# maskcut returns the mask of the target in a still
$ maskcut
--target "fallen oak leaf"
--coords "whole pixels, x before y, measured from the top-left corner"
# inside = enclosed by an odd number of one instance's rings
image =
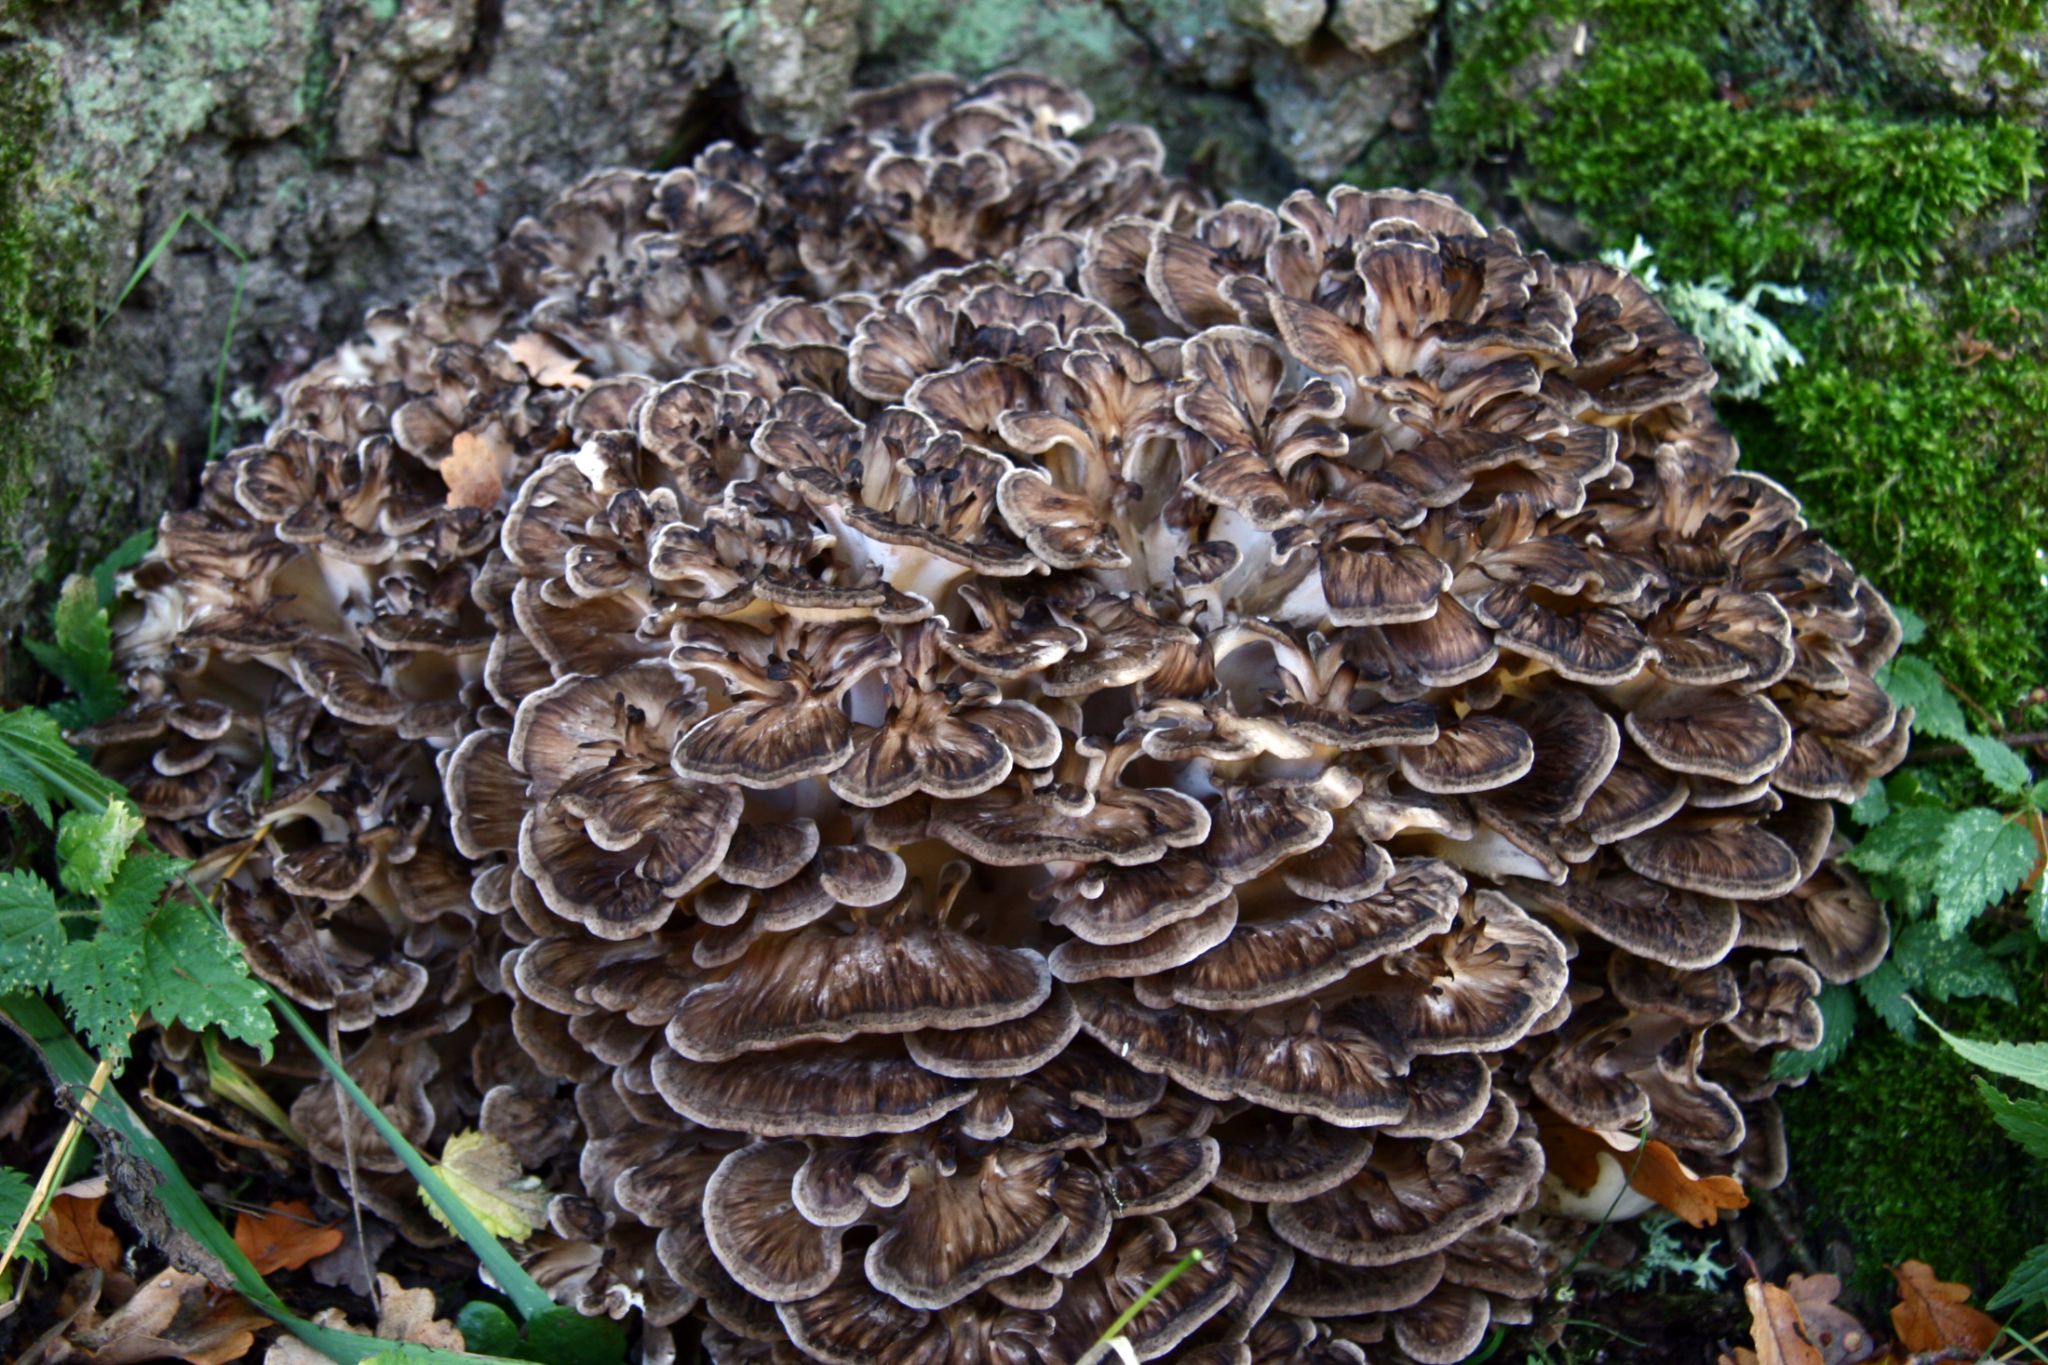
[[[1958,1283],[1939,1281],[1927,1263],[1911,1259],[1900,1266],[1890,1268],[1900,1291],[1900,1302],[1890,1310],[1890,1318],[1900,1343],[1910,1352],[1935,1352],[1959,1348],[1981,1356],[1999,1336],[2002,1329],[1991,1316],[1967,1304],[1972,1291]]]
[[[1835,1303],[1843,1287],[1838,1276],[1823,1273],[1814,1275],[1792,1274],[1784,1286],[1796,1305],[1810,1338],[1820,1351],[1825,1365],[1857,1365],[1874,1357],[1877,1351],[1877,1342],[1861,1323]]]
[[[470,431],[459,432],[452,438],[450,451],[436,468],[447,487],[446,506],[487,510],[496,507],[505,490],[505,479],[511,453],[502,436],[489,429],[482,433]]]
[[[1751,1313],[1756,1365],[1826,1365],[1823,1353],[1812,1341],[1798,1305],[1789,1292],[1759,1279],[1753,1279],[1744,1285],[1744,1299]]]
[[[109,1275],[119,1272],[123,1250],[119,1237],[99,1216],[108,1187],[104,1176],[70,1185],[53,1196],[41,1222],[44,1244],[52,1253],[73,1265],[96,1268]]]
[[[377,1276],[379,1315],[374,1335],[349,1321],[339,1308],[324,1309],[310,1319],[317,1325],[345,1331],[358,1335],[461,1353],[467,1348],[462,1332],[450,1321],[434,1318],[435,1301],[431,1289],[404,1289],[394,1276],[380,1272]],[[328,1358],[295,1338],[281,1335],[266,1351],[263,1365],[331,1365]]]
[[[140,1365],[151,1360],[180,1359],[191,1365],[223,1365],[240,1359],[254,1346],[256,1330],[270,1325],[270,1320],[256,1313],[239,1296],[218,1290],[200,1276],[168,1268],[142,1285],[126,1303],[105,1319],[88,1324],[82,1319],[65,1338],[67,1344],[87,1355],[97,1365]]]
[[[269,1211],[261,1216],[243,1210],[237,1217],[233,1239],[254,1264],[261,1276],[284,1270],[296,1270],[340,1247],[345,1235],[338,1224],[321,1225],[313,1220],[310,1206],[301,1200],[272,1205]]]
[[[1699,1176],[1681,1162],[1673,1148],[1653,1138],[1644,1144],[1643,1156],[1630,1179],[1630,1185],[1695,1228],[1715,1225],[1721,1211],[1745,1208],[1750,1203],[1738,1179],[1724,1175]]]
[[[1541,1122],[1538,1137],[1546,1156],[1545,1194],[1554,1211],[1575,1217],[1621,1220],[1638,1216],[1652,1206],[1661,1206],[1696,1228],[1715,1224],[1721,1211],[1744,1208],[1749,1202],[1739,1181],[1728,1175],[1701,1176],[1685,1166],[1671,1147],[1655,1138],[1642,1143],[1632,1134],[1583,1129],[1560,1122]]]

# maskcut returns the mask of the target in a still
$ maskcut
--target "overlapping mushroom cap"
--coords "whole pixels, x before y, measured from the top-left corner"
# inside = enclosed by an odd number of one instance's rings
[[[1032,77],[933,80],[862,98],[847,129],[777,161],[722,145],[667,175],[598,175],[424,305],[390,314],[299,384],[270,439],[211,468],[198,507],[169,518],[119,628],[138,703],[90,736],[160,824],[196,851],[258,843],[224,904],[255,969],[362,1041],[357,1060],[420,1138],[472,1117],[560,1192],[534,1254],[565,1298],[666,1326],[694,1313],[717,1360],[1069,1362],[1188,1249],[1206,1256],[1129,1327],[1138,1355],[1234,1362],[1464,1358],[1496,1322],[1526,1321],[1554,1264],[1524,1225],[1546,1171],[1537,1120],[1655,1136],[1704,1169],[1773,1180],[1767,1050],[1816,1043],[1820,985],[1869,971],[1886,949],[1885,917],[1833,854],[1831,807],[1897,760],[1907,728],[1870,678],[1899,633],[1881,598],[1807,529],[1785,491],[1737,468],[1700,351],[1625,272],[1555,264],[1430,193],[1350,191],[1210,209],[1160,176],[1157,139],[1125,128],[1076,144],[1087,101]],[[391,1166],[358,1162],[369,1206],[404,1219]]]

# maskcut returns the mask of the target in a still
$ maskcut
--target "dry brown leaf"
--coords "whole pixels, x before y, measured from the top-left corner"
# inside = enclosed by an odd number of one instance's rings
[[[1788,1291],[1754,1278],[1744,1286],[1744,1297],[1751,1313],[1757,1365],[1825,1365],[1823,1354],[1811,1341],[1797,1304]]]
[[[1797,1305],[1809,1337],[1819,1349],[1825,1365],[1858,1365],[1876,1355],[1877,1342],[1861,1323],[1834,1303],[1843,1288],[1840,1279],[1832,1274],[1803,1275],[1793,1274],[1787,1279],[1785,1288]]]
[[[457,433],[452,439],[450,452],[438,466],[438,471],[447,487],[446,504],[451,507],[468,507],[486,510],[495,507],[503,494],[510,453],[501,435],[489,430],[482,433],[468,431]]]
[[[1939,1281],[1928,1264],[1913,1259],[1891,1269],[1900,1291],[1900,1301],[1889,1314],[1900,1343],[1912,1352],[1934,1352],[1960,1347],[1978,1355],[1984,1352],[2000,1334],[1999,1324],[1985,1313],[1967,1304],[1972,1292],[1961,1284]]]
[[[54,1195],[41,1223],[45,1244],[51,1252],[73,1265],[95,1267],[110,1275],[119,1270],[123,1250],[118,1235],[99,1218],[106,1187],[101,1181],[96,1194],[79,1193],[80,1185]]]
[[[320,1225],[312,1220],[310,1207],[301,1200],[273,1205],[267,1214],[259,1216],[245,1211],[238,1215],[233,1240],[249,1256],[259,1274],[268,1275],[279,1270],[295,1270],[341,1246],[344,1235],[338,1224]]]
[[[589,388],[594,380],[579,372],[583,359],[563,349],[551,338],[535,332],[527,332],[520,335],[505,346],[506,351],[527,370],[537,384],[548,387],[579,389]]]
[[[380,1309],[375,1337],[456,1352],[465,1350],[464,1338],[451,1321],[434,1318],[434,1297],[431,1289],[404,1289],[392,1275],[379,1273],[377,1278]],[[293,1338],[281,1337],[267,1349],[263,1365],[329,1365],[327,1358]],[[339,1309],[325,1309],[312,1317],[316,1324],[361,1335],[371,1334],[347,1320]]]
[[[225,1365],[244,1356],[254,1346],[256,1330],[270,1325],[269,1320],[254,1312],[239,1296],[218,1290],[201,1277],[169,1268],[143,1284],[129,1301],[102,1322],[76,1326],[66,1339],[72,1347],[89,1354],[95,1365],[140,1365],[151,1360],[180,1359],[191,1365]]]
[[[1654,1138],[1647,1142],[1629,1180],[1631,1186],[1696,1228],[1716,1224],[1720,1211],[1744,1208],[1749,1202],[1739,1181],[1730,1176],[1716,1175],[1700,1177],[1684,1166],[1673,1149]]]

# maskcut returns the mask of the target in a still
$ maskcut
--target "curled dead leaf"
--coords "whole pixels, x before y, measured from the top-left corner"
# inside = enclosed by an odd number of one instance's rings
[[[255,1331],[271,1324],[236,1295],[218,1289],[201,1277],[169,1268],[143,1283],[126,1303],[102,1320],[94,1310],[80,1313],[63,1342],[98,1365],[139,1365],[143,1362],[176,1359],[195,1365],[226,1365],[245,1356],[255,1343]]]
[[[565,350],[552,338],[536,332],[525,332],[506,345],[507,352],[526,369],[536,383],[546,387],[581,389],[589,388],[594,380],[579,372],[584,359]]]
[[[511,452],[502,435],[488,428],[481,432],[462,431],[453,437],[450,452],[438,466],[438,471],[447,486],[447,506],[487,509],[495,507],[504,493],[505,477],[510,464]]]
[[[118,1235],[99,1216],[108,1185],[103,1177],[67,1187],[53,1196],[41,1223],[45,1245],[54,1254],[73,1265],[94,1267],[110,1275],[119,1271],[123,1250]]]
[[[1959,1348],[1975,1354],[1984,1353],[2000,1334],[1999,1324],[1985,1313],[1967,1304],[1972,1292],[1962,1284],[1939,1281],[1928,1264],[1914,1259],[1891,1269],[1899,1290],[1901,1301],[1890,1310],[1891,1322],[1902,1346],[1913,1352],[1933,1352]]]
[[[1787,1279],[1785,1288],[1797,1306],[1810,1338],[1820,1351],[1824,1365],[1857,1365],[1874,1357],[1877,1352],[1877,1341],[1859,1321],[1835,1303],[1842,1289],[1841,1279],[1831,1274],[1802,1275],[1794,1274]]]
[[[1751,1314],[1757,1365],[1826,1365],[1822,1353],[1811,1340],[1797,1303],[1787,1291],[1759,1279],[1752,1279],[1744,1286],[1744,1297]]]
[[[1726,1175],[1700,1176],[1685,1165],[1670,1146],[1653,1138],[1641,1143],[1632,1135],[1583,1129],[1559,1122],[1545,1122],[1539,1129],[1539,1140],[1545,1152],[1549,1174],[1574,1192],[1592,1191],[1601,1186],[1604,1172],[1611,1166],[1631,1190],[1696,1227],[1713,1226],[1722,1211],[1745,1208],[1749,1201],[1739,1181]],[[1631,1217],[1642,1210],[1640,1205],[1616,1208],[1615,1217]],[[1614,1173],[1603,1178],[1613,1182]]]
[[[234,1240],[255,1265],[259,1274],[267,1275],[280,1270],[296,1270],[339,1247],[345,1235],[338,1224],[320,1224],[313,1219],[310,1206],[300,1200],[273,1205],[267,1214],[239,1213],[234,1231]]]
[[[375,1338],[461,1353],[466,1347],[461,1333],[451,1321],[434,1318],[435,1301],[432,1291],[424,1288],[406,1289],[390,1274],[377,1275],[379,1316]],[[327,1358],[294,1338],[280,1337],[266,1351],[263,1365],[329,1365]],[[312,1321],[318,1325],[366,1336],[374,1335],[349,1321],[340,1310],[331,1308],[314,1315]]]

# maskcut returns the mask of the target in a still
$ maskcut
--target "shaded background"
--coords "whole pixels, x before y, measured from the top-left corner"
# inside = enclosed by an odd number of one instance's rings
[[[1925,651],[1974,700],[2018,728],[2039,728],[2048,673],[2048,286],[2036,243],[2048,94],[2041,0],[746,0],[0,0],[0,629],[36,619],[59,582],[187,492],[208,454],[259,433],[285,384],[352,330],[368,306],[402,302],[485,252],[523,215],[596,167],[673,164],[720,137],[804,136],[831,123],[850,88],[927,70],[1035,66],[1090,93],[1104,119],[1154,122],[1179,167],[1223,198],[1347,182],[1435,188],[1562,255],[1647,246],[1663,279],[1756,298],[1805,358],[1725,411],[1749,462],[1785,480],[1860,568],[1931,623]],[[1921,1254],[1954,1278],[1992,1279],[2048,1231],[2048,1187],[1981,1117],[1959,1063],[1873,1032],[1840,1067],[1790,1097],[1797,1188],[1776,1201],[1806,1263],[1854,1269],[1867,1292],[1887,1259]],[[2036,979],[2029,1005],[1974,1004],[1952,1021],[2013,1037],[2048,1036],[2048,993]],[[1743,368],[1737,343],[1708,337],[1725,375]],[[133,289],[131,276],[185,216]]]

